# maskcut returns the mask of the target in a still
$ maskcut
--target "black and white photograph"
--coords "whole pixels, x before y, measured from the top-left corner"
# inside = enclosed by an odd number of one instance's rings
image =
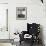
[[[0,46],[46,46],[46,0],[0,0]]]
[[[19,20],[26,20],[27,18],[27,8],[25,7],[16,7],[16,19]]]

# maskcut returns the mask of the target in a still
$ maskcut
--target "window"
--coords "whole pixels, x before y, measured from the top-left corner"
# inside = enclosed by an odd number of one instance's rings
[[[8,31],[8,4],[0,4],[0,31]]]

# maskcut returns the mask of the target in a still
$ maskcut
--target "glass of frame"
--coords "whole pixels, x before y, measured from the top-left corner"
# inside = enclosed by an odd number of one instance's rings
[[[27,18],[27,8],[25,7],[16,7],[16,19],[19,20],[26,20]]]

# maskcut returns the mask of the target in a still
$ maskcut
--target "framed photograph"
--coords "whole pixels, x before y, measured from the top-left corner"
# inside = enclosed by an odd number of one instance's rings
[[[25,7],[16,7],[16,19],[19,20],[26,20],[27,18],[27,8]]]

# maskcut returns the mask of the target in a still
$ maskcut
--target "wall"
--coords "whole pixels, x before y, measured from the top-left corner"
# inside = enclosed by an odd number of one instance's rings
[[[46,35],[45,37],[46,31],[46,22],[45,9],[45,4],[42,4],[40,0],[9,0],[9,26],[10,36],[14,36],[13,35],[13,34],[17,29],[20,33],[22,30],[27,30],[27,23],[34,23],[32,22],[36,23],[40,23],[42,26],[44,39],[45,43],[46,41]],[[16,20],[16,7],[27,7],[27,20]],[[10,37],[12,38],[14,37]],[[44,1],[45,3],[45,0]]]
[[[9,8],[9,14],[10,16],[9,16],[9,23],[10,23],[10,25],[13,25],[13,27],[11,26],[11,28],[13,28],[14,27],[14,30],[19,28],[20,30],[26,30],[26,24],[28,22],[32,23],[32,22],[37,22],[37,23],[40,23],[40,20],[39,19],[40,19],[40,17],[42,18],[42,17],[45,17],[43,16],[44,13],[43,13],[43,8],[44,6],[42,5],[42,3],[39,1],[39,2],[36,1],[34,2],[34,1],[28,1],[28,0],[25,0],[25,3],[24,0],[23,0],[22,1],[20,0],[19,1],[17,0],[16,2],[15,0],[11,1],[10,5],[9,6],[10,8]],[[27,20],[16,20],[16,7],[27,7]],[[37,11],[39,11],[37,12]],[[14,12],[13,12],[14,11]],[[37,14],[36,14],[37,13]],[[29,16],[30,16],[30,17]],[[36,20],[37,19],[37,20]],[[25,26],[24,25],[25,25]],[[15,26],[15,27],[14,26]],[[24,26],[24,27],[23,26]],[[12,29],[11,29],[12,30]]]
[[[8,0],[0,0],[0,3],[8,3]]]

